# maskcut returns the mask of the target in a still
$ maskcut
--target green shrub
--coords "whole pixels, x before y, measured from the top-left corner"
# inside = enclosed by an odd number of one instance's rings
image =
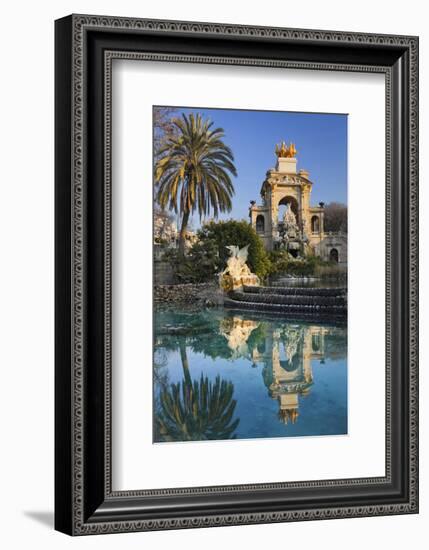
[[[313,276],[317,276],[323,267],[333,267],[337,266],[331,262],[324,261],[319,257],[313,255],[309,255],[303,258],[292,258],[288,252],[283,250],[269,252],[269,258],[271,266],[270,274],[286,274],[296,276],[304,276],[308,277]]]
[[[270,267],[270,274],[286,273],[291,260],[287,251],[281,250],[276,250],[269,253]]]
[[[164,259],[168,261],[173,265],[176,283],[203,283],[214,279],[214,275],[219,271],[220,262],[216,245],[212,242],[200,242],[196,241],[184,257],[179,254],[177,249],[171,249],[164,254]]]
[[[247,263],[252,271],[258,275],[262,280],[270,273],[271,264],[262,242],[252,227],[245,221],[228,220],[230,221],[211,222],[203,226],[197,233],[197,240],[186,253],[185,257],[181,257],[175,249],[166,251],[163,258],[173,264],[175,272],[175,278],[178,283],[197,283],[215,280],[217,274],[224,270],[229,256],[229,251],[226,247],[230,245],[235,245],[241,248],[249,244]]]
[[[219,271],[225,268],[230,253],[226,246],[235,245],[241,248],[249,244],[247,263],[253,273],[256,273],[262,280],[270,273],[271,265],[266,251],[260,238],[248,222],[244,221],[228,220],[229,221],[211,222],[203,226],[198,232],[198,238],[200,243],[206,243],[210,242],[214,244],[218,250],[219,266]]]

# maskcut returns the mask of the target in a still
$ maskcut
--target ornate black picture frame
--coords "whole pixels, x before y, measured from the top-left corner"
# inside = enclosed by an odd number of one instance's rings
[[[417,218],[418,196],[418,41],[416,37],[260,27],[78,15],[72,15],[56,21],[56,151],[56,385],[55,528],[67,534],[76,535],[367,516],[418,512],[418,375],[417,371],[418,277]],[[382,477],[277,483],[137,491],[111,491],[111,388],[110,187],[110,148],[111,60],[116,58],[341,71],[376,72],[386,75],[386,328],[386,476]]]

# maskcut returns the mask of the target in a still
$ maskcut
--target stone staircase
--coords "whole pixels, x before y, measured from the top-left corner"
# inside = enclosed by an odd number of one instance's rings
[[[224,302],[225,307],[277,313],[289,318],[316,320],[347,320],[347,288],[310,288],[245,286],[241,289],[229,292]]]

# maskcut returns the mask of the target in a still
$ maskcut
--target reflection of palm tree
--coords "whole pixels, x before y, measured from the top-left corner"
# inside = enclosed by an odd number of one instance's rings
[[[160,398],[160,409],[156,418],[156,429],[161,441],[186,441],[222,439],[236,438],[233,434],[239,423],[239,418],[231,423],[237,400],[233,399],[234,385],[217,376],[214,383],[202,375],[199,381],[191,379],[185,343],[182,338],[179,347],[184,375],[184,379],[180,382],[161,389]]]

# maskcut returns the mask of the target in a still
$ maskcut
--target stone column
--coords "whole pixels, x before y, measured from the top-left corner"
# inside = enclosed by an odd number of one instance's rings
[[[271,244],[271,250],[273,247],[274,238],[276,231],[277,233],[278,212],[276,192],[276,188],[272,188],[270,195],[270,222]]]

